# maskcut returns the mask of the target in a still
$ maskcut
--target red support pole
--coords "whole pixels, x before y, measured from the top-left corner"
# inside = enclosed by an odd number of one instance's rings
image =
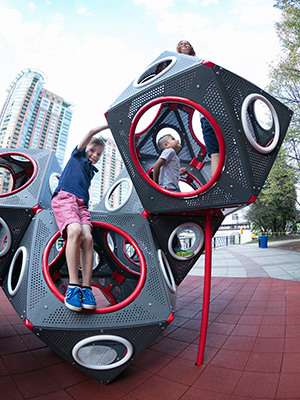
[[[203,361],[205,346],[207,331],[209,312],[210,299],[211,279],[211,271],[212,251],[212,247],[211,243],[212,239],[212,218],[211,211],[207,211],[205,218],[205,260],[204,283],[203,298],[202,317],[200,333],[200,337],[196,365],[198,366],[202,365]]]

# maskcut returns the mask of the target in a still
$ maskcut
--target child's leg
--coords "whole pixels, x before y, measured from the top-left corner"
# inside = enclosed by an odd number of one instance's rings
[[[211,166],[212,174],[213,176],[218,166],[219,160],[219,153],[212,153],[211,156]]]
[[[82,231],[81,254],[81,261],[82,271],[83,283],[82,281],[83,286],[90,286],[91,282],[93,263],[93,242],[91,226],[87,225],[82,225],[81,227]]]
[[[91,232],[91,225],[82,225],[82,232],[83,238],[81,246],[81,255],[82,275],[83,279],[82,290],[82,306],[84,309],[93,310],[96,308],[96,301],[94,297],[90,287],[91,283],[93,266],[93,240]]]
[[[80,250],[82,242],[83,235],[82,234],[82,226],[78,223],[70,223],[67,227],[66,257],[69,275],[69,283],[74,284],[79,284],[78,272],[80,257]]]

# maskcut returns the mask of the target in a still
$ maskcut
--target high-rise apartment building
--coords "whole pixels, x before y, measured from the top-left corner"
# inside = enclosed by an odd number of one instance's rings
[[[90,209],[94,209],[97,205],[105,193],[111,186],[117,176],[120,172],[124,165],[122,158],[114,141],[110,139],[104,139],[105,143],[105,149],[103,154],[99,162],[96,166],[98,168],[99,172],[95,174],[95,175],[92,181],[90,193]],[[111,207],[117,206],[121,203],[124,193],[119,189],[120,194],[115,193],[111,200],[114,202]]]
[[[64,99],[43,88],[45,80],[45,75],[40,71],[29,69],[24,69],[15,78],[7,90],[7,97],[0,114],[0,148],[29,148],[52,149],[55,153],[62,167],[63,165],[67,141],[72,115],[72,104]]]

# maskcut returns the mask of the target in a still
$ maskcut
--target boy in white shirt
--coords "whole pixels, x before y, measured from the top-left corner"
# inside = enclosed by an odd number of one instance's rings
[[[182,146],[179,141],[175,139],[172,135],[168,134],[160,138],[158,142],[158,147],[161,152],[160,156],[156,162],[153,167],[153,178],[156,183],[165,188],[173,191],[180,192],[179,183],[180,175],[185,175],[188,169],[184,167],[180,167],[180,160],[176,153],[180,150]],[[179,238],[175,235],[172,245],[174,251],[177,255],[185,257],[193,255],[193,251],[185,251],[181,250]]]
[[[179,158],[176,153],[180,150],[182,146],[179,141],[175,139],[172,135],[168,134],[160,138],[158,142],[158,147],[161,152],[160,156],[156,162],[153,167],[153,178],[156,183],[165,188],[169,190],[180,192],[179,183],[180,175],[186,174],[187,170],[186,168],[181,168]]]

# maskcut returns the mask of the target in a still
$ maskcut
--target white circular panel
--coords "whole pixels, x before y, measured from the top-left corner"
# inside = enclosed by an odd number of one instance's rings
[[[53,194],[55,190],[58,185],[59,177],[60,179],[60,174],[58,173],[52,173],[49,178],[49,186],[51,194],[53,195]]]
[[[133,346],[129,341],[119,336],[107,335],[97,335],[82,340],[75,345],[72,351],[72,355],[76,362],[86,368],[97,370],[107,370],[119,367],[127,362],[131,357],[133,353]],[[110,347],[108,343],[102,344],[100,343],[105,341],[106,342],[116,342],[124,346],[126,349],[124,357],[119,360],[117,352],[114,348]],[[95,343],[99,341],[99,345]]]
[[[243,128],[248,139],[250,143],[258,152],[266,154],[274,150],[278,143],[280,135],[280,126],[278,117],[276,111],[270,101],[262,95],[253,93],[247,96],[244,100],[241,111],[241,116]],[[251,102],[256,100],[259,100],[266,104],[270,111],[274,121],[275,128],[274,137],[271,143],[266,147],[261,146],[255,141],[253,137],[247,120],[247,116],[248,108]]]
[[[0,248],[0,257],[4,256],[8,251],[10,249],[11,243],[11,234],[8,226],[4,220],[0,217],[0,241],[1,239]]]
[[[23,246],[21,246],[16,252],[13,258],[9,268],[7,284],[8,291],[11,296],[15,296],[19,289],[25,272],[26,263],[27,259],[27,249]],[[20,268],[19,276],[16,284],[12,286],[13,274],[13,273],[16,268]],[[22,257],[20,266],[17,265],[17,262],[20,261],[19,257]]]
[[[176,293],[177,287],[174,279],[173,274],[168,261],[165,255],[161,249],[158,249],[157,254],[158,254],[159,264],[161,268],[164,278],[168,287],[172,293]]]
[[[188,222],[180,225],[172,232],[168,240],[168,249],[170,253],[175,259],[180,260],[185,260],[193,258],[201,249],[203,245],[204,241],[204,234],[203,229],[197,224],[192,222]],[[193,254],[189,256],[181,256],[176,254],[172,246],[174,237],[178,234],[184,230],[190,230],[194,233],[195,237],[194,243],[192,245],[189,249],[189,250],[193,251]]]
[[[154,81],[170,70],[177,61],[177,58],[174,56],[170,56],[161,59],[153,63],[149,66],[137,77],[133,83],[133,86],[137,88],[143,87]],[[162,67],[162,68],[160,72],[160,67]]]
[[[122,208],[127,202],[131,196],[133,188],[133,186],[131,180],[127,178],[123,178],[115,182],[110,188],[107,193],[105,200],[105,206],[108,211],[116,211]],[[120,189],[120,193],[121,191],[121,185],[125,183],[127,186],[128,184],[128,189],[126,193],[121,193],[121,203],[116,206],[111,206],[110,201],[115,191],[116,191],[119,185]]]

